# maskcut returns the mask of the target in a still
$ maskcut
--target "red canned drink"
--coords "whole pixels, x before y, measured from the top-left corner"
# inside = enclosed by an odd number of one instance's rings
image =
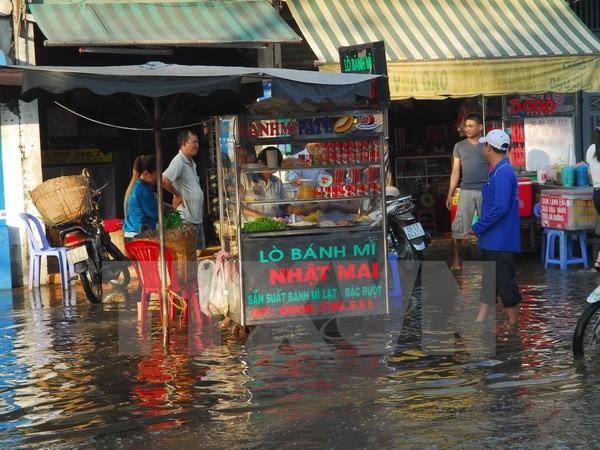
[[[381,193],[381,183],[378,181],[372,183],[372,186],[370,194],[373,195],[380,195]]]
[[[377,149],[373,148],[369,151],[369,162],[378,162],[379,160],[379,153]]]
[[[328,164],[331,165],[335,165],[336,163],[336,151],[334,147],[333,146],[329,149],[328,154]]]
[[[333,191],[333,197],[336,198],[343,197],[343,186],[341,185],[335,185]]]
[[[336,161],[335,158],[335,148],[334,143],[330,142],[327,147],[327,160],[326,164],[330,165],[334,165]]]
[[[333,196],[334,186],[332,185],[327,187],[326,186],[324,194],[324,198],[333,198]]]
[[[348,164],[349,160],[349,153],[347,148],[343,148],[342,150],[341,157],[341,164]]]
[[[346,185],[346,194],[348,197],[352,197],[356,196],[356,185],[352,184],[348,184],[350,185]]]
[[[315,198],[325,198],[325,188],[320,186],[317,186],[315,190]]]
[[[362,162],[369,162],[370,156],[370,146],[368,141],[363,141],[362,144]]]
[[[349,142],[348,149],[348,162],[349,164],[353,164],[356,163],[356,154],[354,144],[353,142]]]
[[[379,146],[379,142],[377,141],[373,141],[370,150],[369,155],[370,153],[370,162],[378,162],[380,157]]]
[[[365,195],[365,191],[364,186],[362,183],[357,183],[356,186],[356,195],[359,196],[363,196]]]
[[[363,162],[362,148],[362,144],[361,141],[356,141],[355,148],[355,161],[356,163],[360,163]]]
[[[341,148],[336,148],[335,160],[335,164],[342,164],[342,152]]]

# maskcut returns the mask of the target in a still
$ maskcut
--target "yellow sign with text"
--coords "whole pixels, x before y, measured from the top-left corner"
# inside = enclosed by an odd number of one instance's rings
[[[409,98],[424,99],[441,99],[449,97],[469,97],[483,94],[489,96],[515,94],[533,94],[549,92],[569,93],[581,90],[592,91],[598,87],[592,85],[600,83],[599,57],[595,56],[563,57],[457,60],[408,62],[387,62],[391,100],[397,100]],[[322,71],[339,71],[339,66],[333,65],[321,66]]]
[[[42,152],[42,164],[53,165],[76,164],[112,163],[112,152],[103,152],[98,149],[69,149],[65,150],[49,150]]]

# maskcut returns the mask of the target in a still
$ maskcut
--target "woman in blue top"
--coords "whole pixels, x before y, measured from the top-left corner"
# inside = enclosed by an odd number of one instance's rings
[[[158,205],[153,186],[157,183],[156,162],[155,156],[150,155],[144,155],[137,157],[134,163],[134,169],[140,174],[133,186],[127,202],[127,210],[123,228],[125,242],[129,242],[134,237],[138,234],[141,226],[146,225],[155,231],[158,218]]]

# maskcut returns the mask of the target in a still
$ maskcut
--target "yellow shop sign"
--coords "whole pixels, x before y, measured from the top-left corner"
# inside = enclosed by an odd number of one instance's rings
[[[68,149],[66,150],[49,150],[42,152],[42,164],[49,165],[81,164],[112,163],[112,151],[107,152],[103,152],[98,149]]]

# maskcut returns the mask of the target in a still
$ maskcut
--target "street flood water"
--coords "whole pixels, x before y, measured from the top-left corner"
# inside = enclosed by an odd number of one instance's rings
[[[341,323],[310,321],[256,327],[245,340],[228,333],[218,335],[216,327],[196,345],[197,354],[189,354],[187,328],[173,327],[168,352],[164,351],[161,331],[155,327],[144,354],[128,354],[120,337],[118,296],[100,305],[88,304],[80,294],[76,300],[61,300],[59,289],[17,290],[0,293],[0,448],[290,448],[444,448],[467,447],[500,448],[567,448],[596,443],[596,419],[600,396],[600,361],[574,361],[571,350],[572,334],[587,297],[600,279],[594,271],[573,268],[566,272],[545,268],[533,255],[519,258],[518,277],[524,298],[520,330],[515,334],[503,329],[503,311],[498,310],[494,355],[476,356],[463,345],[460,335],[451,335],[451,351],[431,354],[422,347],[422,287],[416,286],[404,317],[356,319]],[[460,289],[470,289],[456,273]]]

